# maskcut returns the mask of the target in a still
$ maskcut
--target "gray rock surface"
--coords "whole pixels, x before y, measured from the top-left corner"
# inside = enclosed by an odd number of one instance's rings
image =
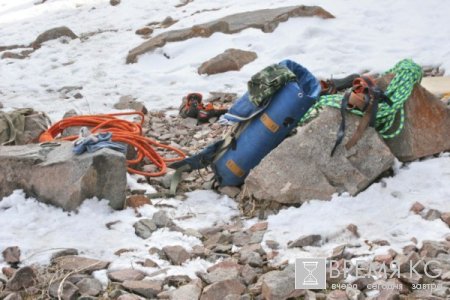
[[[52,204],[67,210],[76,210],[85,199],[95,197],[108,200],[111,207],[115,209],[121,209],[125,200],[126,184],[126,163],[124,155],[119,152],[108,149],[103,149],[93,153],[85,153],[81,155],[72,154],[72,142],[63,142],[53,145],[45,145],[33,144],[21,146],[14,146],[0,147],[0,164],[2,168],[0,175],[0,198],[7,196],[17,189],[23,189],[25,193],[36,198],[42,202]]]
[[[228,71],[238,71],[245,65],[253,61],[257,58],[257,54],[252,51],[246,51],[238,49],[227,49],[226,51],[210,59],[202,64],[198,69],[198,74],[205,74],[209,75],[227,72]]]
[[[288,204],[302,203],[310,199],[330,200],[333,193],[345,191],[355,195],[364,189],[385,171],[389,169],[394,163],[394,157],[377,132],[372,128],[368,128],[355,146],[347,151],[344,146],[351,137],[357,126],[359,117],[348,114],[346,120],[347,125],[346,136],[342,144],[337,150],[333,157],[329,156],[336,139],[336,135],[341,119],[339,110],[331,108],[324,108],[317,117],[309,123],[299,128],[297,134],[285,140],[262,160],[260,164],[252,170],[246,179],[245,183],[247,191],[256,198]]]
[[[221,32],[227,34],[231,34],[236,33],[248,28],[254,28],[262,30],[264,32],[273,32],[281,22],[285,22],[291,17],[308,17],[317,16],[325,19],[330,18],[335,18],[330,13],[318,6],[305,6],[302,5],[298,6],[283,7],[274,9],[265,9],[249,12],[240,13],[224,17],[207,23],[196,25],[190,28],[175,30],[162,33],[147,41],[135,48],[129,51],[126,61],[128,63],[136,63],[139,55],[143,54],[163,46],[169,42],[181,41],[196,37],[208,37],[217,32]]]
[[[75,34],[74,34],[72,30],[65,26],[54,28],[53,28],[46,31],[39,35],[31,45],[34,49],[40,48],[42,44],[43,43],[47,41],[57,39],[64,36],[64,37],[68,37],[72,39],[75,39],[79,37]]]

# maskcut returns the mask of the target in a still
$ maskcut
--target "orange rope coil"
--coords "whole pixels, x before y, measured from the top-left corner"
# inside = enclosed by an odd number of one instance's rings
[[[186,157],[182,151],[174,147],[160,143],[142,135],[142,126],[144,122],[144,114],[140,112],[128,112],[124,113],[119,113],[99,115],[93,115],[75,116],[64,119],[56,123],[40,135],[39,142],[47,142],[52,141],[60,135],[64,129],[71,127],[80,126],[90,127],[91,133],[112,132],[112,141],[117,142],[125,143],[133,147],[137,152],[137,157],[127,161],[128,166],[127,168],[130,173],[139,174],[144,176],[155,177],[164,175],[167,170],[167,163],[181,160]],[[142,162],[146,158],[149,160],[158,168],[159,172],[145,172],[129,166]],[[162,149],[169,150],[176,153],[179,156],[175,158],[165,158],[154,149]],[[141,117],[141,121],[138,123],[117,118],[117,116],[125,116],[127,115],[137,115]],[[69,141],[73,141],[77,139],[77,135],[65,137],[58,139]]]

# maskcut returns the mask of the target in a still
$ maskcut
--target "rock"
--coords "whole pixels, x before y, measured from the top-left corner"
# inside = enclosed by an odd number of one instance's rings
[[[168,299],[173,300],[184,300],[199,299],[202,291],[202,284],[201,280],[197,279],[193,280],[190,284],[184,285],[175,290],[169,292],[169,294]]]
[[[178,20],[175,20],[171,17],[170,16],[166,17],[160,24],[160,27],[163,28],[167,28],[174,24],[178,22]]]
[[[126,281],[122,284],[125,289],[129,290],[147,298],[152,298],[156,297],[156,295],[162,291],[162,282],[160,281],[150,281],[144,280],[146,281]]]
[[[266,32],[274,32],[279,23],[287,21],[291,17],[308,17],[317,16],[326,19],[335,17],[320,7],[314,6],[302,6],[294,6],[271,9],[264,9],[251,12],[240,13],[224,17],[207,23],[196,25],[190,28],[164,32],[160,34],[129,51],[126,61],[128,63],[136,63],[138,56],[147,52],[152,51],[157,48],[162,47],[168,42],[181,41],[197,37],[208,37],[217,32],[221,32],[227,34],[231,34],[236,33],[248,28],[256,28]]]
[[[3,104],[0,102],[0,109],[4,108]]]
[[[432,209],[431,209],[425,214],[424,219],[429,221],[433,221],[441,218],[441,214],[438,210]]]
[[[85,278],[81,280],[75,285],[78,287],[79,291],[82,295],[97,296],[100,294],[103,289],[100,281],[94,278]]]
[[[245,284],[249,285],[255,283],[258,276],[258,273],[248,264],[244,266],[241,271],[241,275],[245,283]]]
[[[351,282],[352,285],[356,285],[356,286],[358,290],[362,290],[366,289],[367,286],[375,282],[375,280],[371,277],[360,277]]]
[[[53,263],[57,258],[65,256],[73,255],[77,255],[79,254],[77,249],[71,248],[67,248],[69,249],[66,249],[53,253],[50,260]]]
[[[376,131],[370,126],[365,132],[356,145],[347,151],[344,146],[339,147],[333,157],[329,156],[336,139],[336,132],[341,121],[339,110],[327,107],[322,110],[317,118],[313,119],[310,123],[298,128],[297,134],[285,140],[262,160],[258,166],[251,170],[245,181],[245,187],[248,193],[257,199],[287,204],[297,204],[312,199],[330,200],[334,193],[347,192],[354,196],[367,187],[378,177],[392,166],[395,158]],[[346,136],[342,144],[343,146],[352,135],[360,118],[354,115],[347,114],[346,120],[347,124]]]
[[[76,285],[79,282],[83,279],[90,278],[92,278],[92,276],[87,274],[80,274],[76,273],[71,275],[70,275],[66,280]]]
[[[163,282],[163,286],[169,286],[177,288],[184,285],[189,284],[187,283],[191,282],[191,278],[189,276],[185,275],[172,275],[167,277],[166,277]]]
[[[239,247],[246,245],[249,243],[250,243],[251,236],[249,233],[245,232],[235,232],[237,233],[233,234],[232,241],[233,244]]]
[[[342,246],[335,247],[333,250],[331,255],[329,259],[332,260],[338,260],[342,258],[343,258],[346,249],[346,245],[340,245]]]
[[[134,32],[138,35],[149,35],[153,33],[153,29],[149,27],[144,27],[139,29]]]
[[[29,195],[35,197],[40,201],[58,206],[66,210],[76,210],[84,200],[95,197],[99,199],[108,199],[111,207],[115,209],[122,209],[125,197],[126,187],[126,163],[124,155],[110,149],[102,149],[93,153],[85,153],[81,155],[75,155],[72,151],[72,142],[62,142],[49,145],[30,144],[21,146],[10,146],[0,148],[0,164],[2,168],[0,175],[0,198],[7,196],[17,189],[22,189]]]
[[[110,278],[112,281],[121,282],[129,280],[134,281],[138,281],[144,279],[145,275],[144,273],[138,270],[132,269],[125,269],[121,270],[115,271],[108,273],[109,280]]]
[[[2,268],[2,272],[8,279],[12,277],[13,277],[13,276],[16,271],[16,269],[9,267],[4,267]],[[0,281],[1,281],[3,277],[0,276]],[[6,284],[6,279],[5,282]]]
[[[165,254],[171,263],[175,265],[180,265],[189,259],[190,257],[189,253],[181,246],[166,246],[161,250],[163,250]]]
[[[126,200],[125,206],[127,207],[136,208],[146,205],[150,205],[152,204],[150,199],[147,197],[143,195],[130,195]]]
[[[68,27],[64,26],[61,27],[53,28],[44,32],[44,33],[40,34],[36,39],[31,45],[34,49],[40,48],[43,43],[48,41],[51,40],[57,39],[61,37],[67,37],[73,39],[75,39],[79,37],[71,31]]]
[[[415,213],[415,214],[419,214],[420,213],[425,209],[425,205],[424,207],[421,203],[418,202],[415,202],[412,206],[410,210],[411,211]]]
[[[232,280],[227,280],[214,283],[204,288],[200,298],[200,300],[211,300],[222,299],[228,296],[233,295],[240,295],[244,293],[245,287],[239,280],[235,279],[230,279]]]
[[[226,195],[231,198],[233,198],[237,197],[241,190],[239,189],[241,188],[230,186],[226,186],[222,187],[219,187],[218,191],[222,194]]]
[[[358,228],[357,225],[353,224],[350,224],[345,228],[349,231],[356,237],[359,238],[360,236],[358,232]]]
[[[2,299],[5,300],[21,300],[23,299],[21,295],[19,294],[21,293],[10,293],[9,295]]]
[[[289,265],[282,271],[271,271],[261,276],[259,280],[262,284],[262,289],[261,291],[263,298],[268,300],[285,299],[296,297],[298,297],[305,292],[302,290],[295,290],[295,270],[294,265]]]
[[[2,53],[1,59],[24,59],[29,57],[30,52],[28,51],[23,51],[20,53],[11,52],[7,51]]]
[[[261,222],[257,223],[252,226],[251,226],[249,230],[252,232],[262,231],[266,231],[268,227],[268,222]]]
[[[160,210],[153,214],[152,219],[152,220],[157,227],[160,228],[166,227],[170,227],[174,225],[173,221],[168,217],[166,212],[162,210]]]
[[[405,256],[403,256],[397,255],[396,260],[398,263],[400,271],[400,273],[408,273],[411,271],[413,272],[411,268],[417,264],[417,266],[413,268],[419,273],[419,274],[424,272],[424,268],[425,266],[421,258],[416,252],[412,252]]]
[[[124,295],[120,295],[116,300],[142,300],[142,298],[136,295],[132,294],[122,294]]]
[[[447,213],[442,213],[441,216],[442,221],[446,223],[446,224],[450,226],[450,212],[445,212]]]
[[[319,244],[319,243],[322,239],[323,238],[319,235],[311,234],[313,235],[307,235],[299,237],[298,239],[290,243],[288,243],[288,248],[293,248],[311,246],[315,246]]]
[[[228,49],[223,53],[218,55],[203,63],[198,69],[198,74],[205,74],[210,75],[232,71],[238,71],[245,65],[253,61],[257,58],[257,54],[255,52],[236,49]]]
[[[17,246],[12,246],[14,247],[9,247],[4,250],[3,249],[2,255],[5,262],[9,264],[16,265],[19,263],[20,263],[20,258],[21,252],[19,247]]]
[[[150,259],[145,259],[145,260],[143,264],[144,267],[154,268],[158,268],[160,266],[157,263]]]
[[[79,294],[79,290],[77,286],[68,281],[64,281],[62,285],[61,294],[61,299],[66,300],[73,300],[78,299]],[[49,287],[49,292],[50,296],[55,297],[53,298],[59,299],[59,293],[58,293],[61,282],[62,281],[58,281],[51,283]]]
[[[346,300],[348,299],[346,291],[340,290],[333,290],[327,295],[326,299],[329,300]]]
[[[416,85],[410,97],[404,105],[405,115],[404,127],[400,134],[392,139],[387,139],[386,142],[394,155],[403,162],[412,161],[424,157],[436,154],[450,149],[450,140],[447,135],[450,130],[450,109],[442,102],[420,85]],[[394,128],[398,127],[394,123]]]
[[[128,96],[123,96],[119,98],[119,102],[115,103],[113,107],[117,109],[122,110],[126,109],[133,110],[147,114],[147,110],[144,104],[141,102],[136,101],[132,96],[126,95]]]
[[[377,255],[374,257],[374,261],[377,262],[387,265],[391,265],[390,264],[393,260],[394,259],[392,255],[390,254],[379,254],[381,255]]]
[[[147,239],[151,236],[153,232],[157,230],[157,227],[153,221],[149,219],[141,219],[132,226],[135,228],[135,234],[143,239]]]
[[[242,264],[248,264],[253,267],[262,267],[263,263],[263,260],[260,254],[249,249],[247,250],[244,246],[239,252],[240,256],[239,261]]]
[[[75,271],[81,273],[91,273],[95,271],[102,270],[108,268],[109,262],[94,259],[78,256],[69,255],[71,256],[65,256],[55,259],[54,264],[57,268],[68,271]]]
[[[434,258],[438,256],[439,254],[443,253],[447,253],[447,252],[444,246],[438,242],[430,241],[426,240],[428,241],[423,241],[422,247],[419,252],[421,257],[427,257]]]
[[[34,286],[37,282],[37,276],[33,268],[29,267],[30,266],[26,266],[19,269],[14,273],[12,277],[6,284],[6,288],[12,291],[16,291]]]
[[[233,244],[240,246],[234,242],[234,234],[232,238],[232,235],[228,232],[217,232],[209,237],[204,243],[205,247],[210,249],[214,248],[217,244],[229,244],[233,238]]]
[[[279,243],[273,240],[266,240],[265,242],[267,246],[271,249],[275,250],[279,248]]]
[[[348,287],[345,292],[346,292],[346,296],[347,296],[349,300],[364,300],[365,298],[364,294],[360,291],[356,289],[349,287]]]
[[[227,260],[217,264],[212,266],[213,267],[208,268],[208,273],[203,277],[208,284],[214,283],[222,281],[234,279],[238,279],[242,266],[232,261],[227,261]]]
[[[110,5],[115,6],[119,5],[121,2],[121,0],[110,0]]]

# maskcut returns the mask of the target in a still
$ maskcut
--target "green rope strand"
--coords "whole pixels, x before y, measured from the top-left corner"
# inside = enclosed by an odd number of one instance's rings
[[[398,135],[403,130],[405,118],[404,104],[410,96],[416,83],[420,83],[422,76],[422,70],[420,66],[415,63],[410,59],[404,59],[396,64],[393,68],[385,72],[385,74],[392,73],[396,75],[390,83],[385,93],[392,102],[392,107],[385,103],[381,103],[378,110],[375,125],[378,131],[384,139],[391,139]],[[312,118],[325,106],[340,108],[343,95],[337,94],[333,95],[321,96],[314,106],[304,115],[299,124],[302,125],[306,123]],[[398,114],[400,118],[398,128],[392,133],[394,123]],[[353,109],[348,112],[359,116],[363,116],[363,112]]]

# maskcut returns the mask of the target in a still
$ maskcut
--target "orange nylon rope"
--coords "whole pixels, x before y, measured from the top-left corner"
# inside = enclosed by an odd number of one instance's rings
[[[112,132],[112,141],[117,142],[125,143],[136,149],[137,153],[137,157],[127,161],[128,166],[127,168],[130,173],[138,174],[151,177],[163,176],[167,170],[167,163],[182,160],[186,155],[180,150],[174,147],[160,143],[142,135],[142,127],[144,120],[144,114],[139,112],[128,112],[126,113],[119,113],[100,115],[95,115],[75,116],[64,119],[56,123],[40,135],[39,142],[48,142],[53,140],[67,128],[71,127],[80,126],[90,127],[91,133],[108,132]],[[147,172],[135,169],[129,166],[137,164],[144,160],[146,158],[158,168],[159,172]],[[175,152],[179,156],[175,158],[165,158],[155,149],[163,149]],[[141,121],[138,123],[117,118],[117,116],[125,116],[127,115],[137,115],[141,117]],[[77,139],[78,135],[74,135],[58,139],[69,141],[73,141]]]

